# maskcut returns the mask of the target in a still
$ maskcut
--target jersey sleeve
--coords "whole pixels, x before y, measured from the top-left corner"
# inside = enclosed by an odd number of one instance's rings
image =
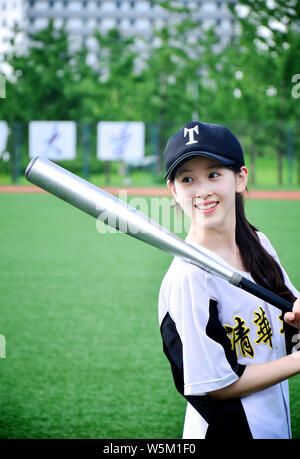
[[[300,293],[292,283],[288,275],[282,266],[280,265],[284,278],[285,281],[285,285],[289,288],[296,298],[298,298],[300,297]],[[279,264],[281,263],[280,262],[278,257],[276,260]]]
[[[168,308],[170,315],[174,322],[182,343],[182,352],[184,387],[184,395],[204,395],[209,392],[220,389],[236,381],[239,376],[233,369],[231,364],[228,360],[226,353],[222,344],[209,336],[208,329],[211,325],[211,320],[216,320],[216,317],[212,318],[210,305],[211,299],[208,292],[207,277],[209,274],[192,265],[186,263],[182,263],[182,269],[176,277],[170,282],[167,296]],[[225,335],[225,339],[230,343],[230,341]]]

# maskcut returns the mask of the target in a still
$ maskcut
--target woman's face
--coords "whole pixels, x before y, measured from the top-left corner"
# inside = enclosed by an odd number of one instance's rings
[[[247,184],[248,171],[246,167],[242,167],[240,172],[236,173],[225,167],[219,162],[203,156],[196,156],[186,162],[178,168],[175,178],[173,182],[168,181],[168,185],[169,189],[186,214],[190,217],[193,225],[200,225],[203,229],[213,228],[226,229],[230,223],[235,223],[235,196],[236,192],[243,192]]]

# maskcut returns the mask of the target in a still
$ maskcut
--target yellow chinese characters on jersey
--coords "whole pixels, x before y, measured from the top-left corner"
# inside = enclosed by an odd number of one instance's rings
[[[260,306],[258,311],[253,311],[254,318],[253,323],[256,327],[257,338],[253,344],[249,336],[250,328],[242,317],[236,315],[233,319],[236,324],[235,326],[227,325],[223,325],[226,331],[226,333],[231,342],[231,349],[235,351],[237,357],[241,356],[245,357],[248,356],[252,358],[255,356],[254,345],[268,344],[272,350],[273,346],[272,340],[273,332],[269,321],[263,308]]]

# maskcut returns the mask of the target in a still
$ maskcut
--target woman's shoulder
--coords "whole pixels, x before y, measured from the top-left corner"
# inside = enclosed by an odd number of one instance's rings
[[[206,280],[207,274],[208,273],[196,266],[175,256],[172,262],[164,276],[162,283],[162,286],[165,287],[168,285],[173,284],[179,285],[188,281],[194,281],[202,283]]]
[[[262,232],[258,230],[256,230],[256,233],[260,240],[261,241],[267,241],[269,240],[265,233]]]
[[[171,316],[176,318],[176,313],[174,312],[184,304],[194,305],[194,298],[204,298],[208,293],[207,283],[206,281],[208,273],[202,269],[194,265],[179,258],[175,257],[173,260],[162,281],[159,292],[159,303],[160,319],[164,316],[166,310],[171,311]]]

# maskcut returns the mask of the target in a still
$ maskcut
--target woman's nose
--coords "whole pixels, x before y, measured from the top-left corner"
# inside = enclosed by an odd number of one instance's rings
[[[195,196],[196,196],[196,198],[205,200],[206,199],[212,195],[212,191],[208,188],[206,187],[200,187],[202,188],[197,188]]]

